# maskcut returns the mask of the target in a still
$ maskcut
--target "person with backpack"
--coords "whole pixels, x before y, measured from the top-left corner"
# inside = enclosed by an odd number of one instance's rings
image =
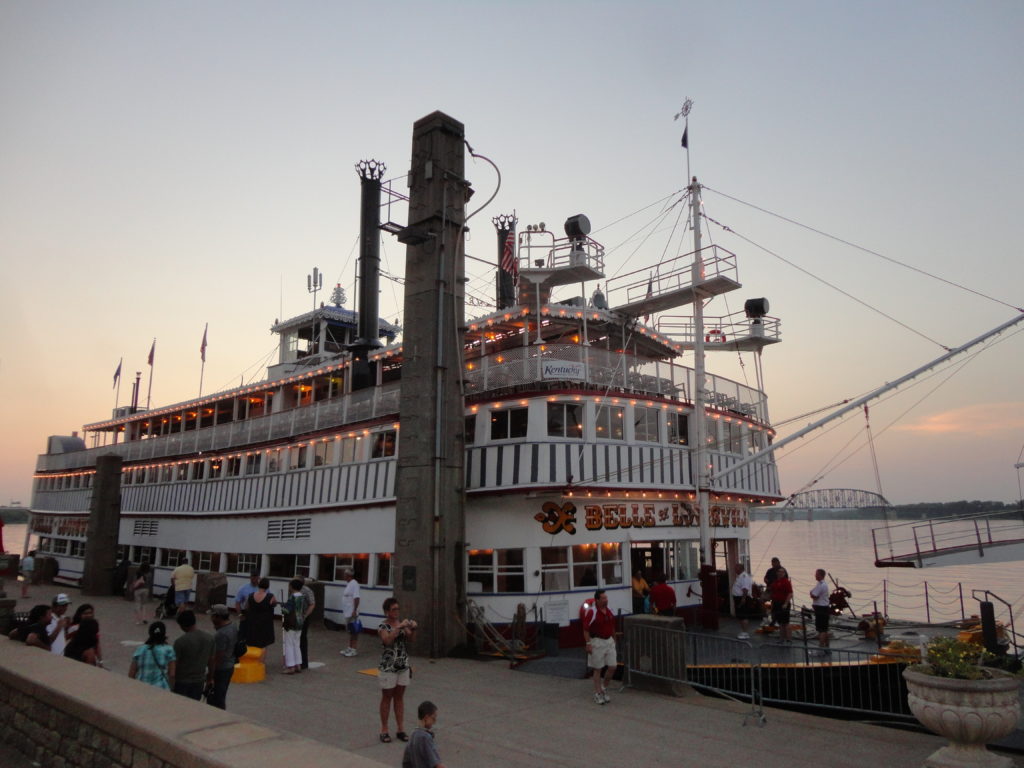
[[[589,668],[593,670],[594,702],[600,705],[608,704],[610,700],[607,690],[617,666],[615,639],[615,618],[608,606],[608,597],[604,589],[599,589],[595,592],[593,602],[583,611],[582,624]],[[602,669],[606,670],[602,682]]]
[[[302,671],[301,638],[301,632],[307,611],[306,599],[302,593],[303,582],[299,579],[294,579],[289,582],[290,598],[281,605],[282,617],[282,629],[284,664],[283,674],[296,674]]]

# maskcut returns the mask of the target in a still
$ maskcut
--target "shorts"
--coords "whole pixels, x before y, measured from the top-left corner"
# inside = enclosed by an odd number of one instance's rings
[[[191,597],[191,588],[186,590],[175,590],[174,597],[175,601],[175,605],[179,606],[189,602]]]
[[[761,615],[758,602],[753,597],[733,596],[736,617],[743,619],[747,619]]]
[[[600,669],[604,667],[615,667],[617,663],[616,648],[614,638],[609,638],[591,637],[591,651],[588,655],[587,660],[588,667],[592,669]]]
[[[408,686],[411,679],[411,674],[409,668],[406,668],[397,672],[392,672],[378,671],[378,677],[381,690],[389,690],[399,686]]]
[[[815,618],[815,627],[817,632],[821,633],[828,632],[829,628],[830,610],[830,606],[824,606],[814,605],[813,607]]]
[[[346,628],[349,634],[353,635],[357,635],[361,634],[363,627],[362,622],[358,618],[354,619],[349,618],[346,622]]]
[[[771,609],[771,615],[774,622],[780,625],[785,625],[790,623],[790,606],[788,602],[780,603],[773,601]]]

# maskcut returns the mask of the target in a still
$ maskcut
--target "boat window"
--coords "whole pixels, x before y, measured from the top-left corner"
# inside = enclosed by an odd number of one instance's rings
[[[200,480],[204,478],[205,474],[205,461],[194,461],[192,464],[192,480]]]
[[[393,571],[392,567],[393,561],[392,553],[377,553],[376,558],[376,573],[375,586],[388,587],[392,585]]]
[[[177,549],[163,549],[162,554],[161,565],[172,567],[175,567],[186,561],[186,554],[185,550]]]
[[[525,588],[525,578],[523,548],[493,549],[470,550],[468,554],[467,578],[470,592],[495,593],[523,592]]]
[[[267,473],[275,473],[280,471],[281,465],[280,455],[281,453],[281,449],[271,449],[266,451],[267,463]]]
[[[341,463],[351,463],[355,461],[357,457],[358,438],[354,437],[347,437],[342,439],[340,449],[340,459]]]
[[[334,455],[335,443],[333,439],[328,439],[315,443],[314,448],[314,466],[320,466],[329,465],[334,463]]]
[[[526,437],[528,426],[528,407],[523,407],[506,409],[498,408],[490,410],[491,426],[491,440],[499,440]]]
[[[688,423],[689,417],[687,413],[667,413],[668,443],[672,445],[688,445]]]
[[[541,547],[541,563],[542,591],[563,591],[569,589],[569,576],[568,553],[566,547]]]
[[[247,576],[253,572],[261,572],[261,555],[257,553],[228,553],[227,558],[226,573],[241,574]]]
[[[307,578],[309,574],[310,554],[295,555],[277,554],[270,554],[268,558],[268,577],[290,579],[294,577]]]
[[[547,407],[547,431],[549,436],[579,439],[583,437],[583,424],[582,420],[583,412],[582,404],[578,403],[548,402]]]
[[[221,477],[222,467],[222,459],[218,458],[211,459],[209,478],[214,479]]]
[[[706,423],[707,434],[706,439],[707,446],[709,450],[718,450],[721,443],[719,439],[719,421],[714,419],[709,419]]]
[[[193,550],[191,553],[191,565],[195,570],[210,571],[220,571],[220,553]]]
[[[723,425],[723,446],[728,452],[738,454],[743,453],[742,427],[739,422],[726,421]]]
[[[161,466],[161,473],[160,482],[169,482],[172,480],[173,472],[173,466],[169,464]]]
[[[235,477],[241,474],[241,456],[231,456],[226,459],[225,474],[228,477]]]
[[[620,406],[604,405],[597,405],[596,412],[596,438],[619,440],[624,440],[624,407]]]
[[[82,540],[70,540],[70,548],[69,555],[76,557],[84,557],[86,549],[86,542]]]
[[[155,564],[156,562],[156,547],[152,547],[136,546],[138,545],[132,547],[132,555],[131,560],[136,563],[140,564],[144,562]]]
[[[657,409],[640,406],[634,406],[634,434],[635,440],[640,441],[656,442],[659,441],[659,421],[658,417],[659,413]]]
[[[304,469],[306,464],[306,445],[296,445],[289,448],[289,470]]]
[[[177,481],[183,481],[187,480],[188,474],[188,462],[182,462],[177,464],[176,473],[176,477]]]
[[[572,546],[573,582],[573,587],[592,587],[598,585],[598,548],[596,544],[583,544]]]
[[[386,430],[386,431],[375,433],[372,451],[371,458],[381,458],[395,455],[396,450],[397,434],[397,430]]]
[[[762,434],[759,430],[748,428],[747,453],[751,455],[756,453],[764,448]]]
[[[214,416],[215,412],[213,408],[205,407],[200,409],[199,426],[201,428],[207,428],[214,425],[215,418]]]
[[[340,554],[319,555],[318,580],[329,582],[345,582],[344,572],[347,568],[351,568],[358,583],[366,585],[369,574],[369,553],[338,553]]]
[[[256,475],[261,473],[262,453],[256,452],[258,453],[247,454],[246,458],[245,475]]]
[[[619,542],[605,542],[600,545],[600,562],[601,584],[606,586],[623,584],[621,546]]]
[[[476,414],[472,414],[465,417],[464,422],[464,439],[465,445],[471,445],[475,443],[476,423]]]

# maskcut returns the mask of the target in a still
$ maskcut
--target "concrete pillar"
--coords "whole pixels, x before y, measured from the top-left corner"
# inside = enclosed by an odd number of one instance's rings
[[[122,469],[122,460],[119,455],[101,455],[97,459],[87,531],[87,542],[81,587],[83,595],[113,595],[113,572],[117,564],[117,551],[121,506],[120,492]]]
[[[401,427],[396,489],[395,595],[400,602],[402,615],[415,619],[419,625],[414,651],[442,657],[463,642],[465,513],[464,508],[464,407],[460,389],[464,317],[464,207],[471,191],[464,177],[464,125],[438,111],[416,122],[413,133],[409,223],[398,239],[407,245],[402,382],[400,408]]]

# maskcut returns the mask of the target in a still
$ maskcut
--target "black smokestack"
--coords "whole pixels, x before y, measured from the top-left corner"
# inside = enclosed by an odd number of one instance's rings
[[[497,251],[499,268],[496,273],[496,303],[499,310],[516,304],[516,285],[518,277],[518,265],[515,252],[515,228],[517,220],[515,215],[500,214],[492,219],[497,233]]]
[[[359,266],[358,317],[357,338],[351,346],[353,354],[353,389],[361,389],[375,385],[376,374],[368,359],[369,352],[382,346],[379,337],[380,210],[381,180],[386,170],[386,165],[375,160],[364,160],[355,165],[361,180],[360,257]]]

